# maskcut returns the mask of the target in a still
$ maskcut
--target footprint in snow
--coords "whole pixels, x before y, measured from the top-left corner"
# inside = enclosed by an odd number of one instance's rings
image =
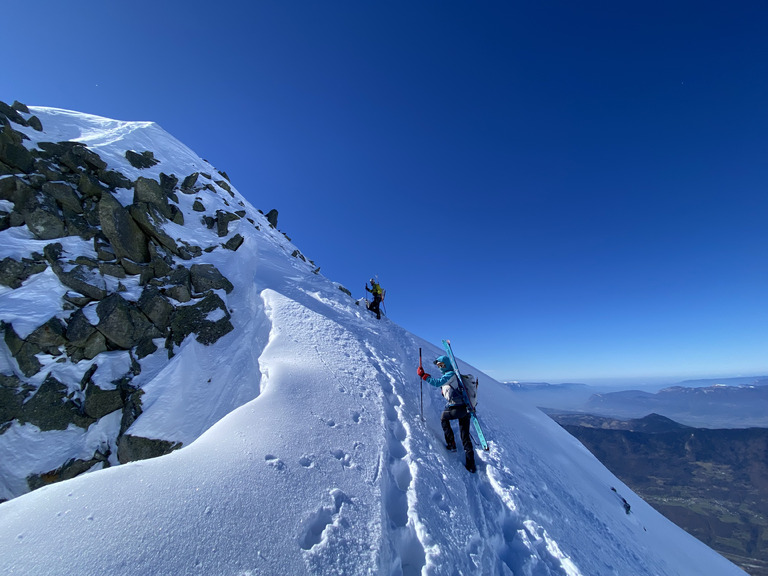
[[[331,489],[330,494],[332,501],[331,505],[321,507],[313,514],[302,523],[302,532],[299,538],[299,544],[303,550],[309,550],[321,542],[326,528],[331,525],[341,525],[342,523],[340,516],[344,504],[350,505],[351,501],[347,495],[342,491],[338,489]]]
[[[300,465],[304,467],[305,468],[313,468],[315,467],[315,463],[311,455],[303,455],[299,460]]]
[[[285,469],[285,463],[277,457],[268,453],[265,457],[265,461],[269,466],[274,468],[277,470],[281,470]]]
[[[331,455],[341,462],[342,466],[347,467],[352,465],[351,459],[351,455],[347,453],[340,449],[330,450]]]

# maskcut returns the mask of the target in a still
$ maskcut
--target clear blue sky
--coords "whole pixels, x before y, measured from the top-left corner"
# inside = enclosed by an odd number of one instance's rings
[[[458,355],[499,379],[564,381],[606,377],[768,374],[768,2],[573,2],[443,1],[439,2],[147,1],[122,2],[45,0],[10,3],[3,7],[5,55],[0,80],[0,100],[67,108],[124,120],[153,120],[227,174],[256,208],[280,210],[279,226],[325,274],[362,297],[365,280],[377,273],[388,294],[385,306],[392,320],[435,343],[450,337]]]

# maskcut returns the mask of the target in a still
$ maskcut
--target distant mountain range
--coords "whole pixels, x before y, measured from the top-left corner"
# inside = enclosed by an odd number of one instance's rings
[[[642,390],[630,390],[614,391],[605,388],[599,389],[580,384],[513,383],[509,385],[548,413],[569,412],[583,413],[623,419],[641,418],[650,414],[658,414],[690,426],[709,428],[733,428],[768,427],[768,376],[705,380],[691,380],[653,392]]]
[[[749,377],[740,377],[713,379],[700,379],[686,380],[678,383],[677,386],[684,387],[691,387],[696,388],[701,387],[724,386],[746,387],[753,386],[764,386],[768,385],[768,376],[751,376]]]
[[[711,428],[732,427],[764,427],[768,425],[768,380],[762,379],[751,385],[730,386],[721,384],[697,388],[681,386],[666,388],[654,394],[641,391],[626,391],[592,395],[583,408],[587,412],[616,417],[638,418],[651,413],[661,414],[688,425]]]
[[[564,427],[574,426],[578,427],[608,430],[620,430],[636,432],[647,434],[664,434],[664,433],[695,430],[694,428],[678,423],[673,420],[657,414],[652,414],[640,419],[622,420],[597,416],[589,414],[553,414],[551,417]]]

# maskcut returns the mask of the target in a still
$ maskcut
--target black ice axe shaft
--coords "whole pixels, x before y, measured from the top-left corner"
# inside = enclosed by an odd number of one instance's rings
[[[421,419],[424,420],[423,413],[423,379],[420,378],[420,409]],[[422,363],[422,350],[423,349],[419,348],[419,367],[423,368]]]

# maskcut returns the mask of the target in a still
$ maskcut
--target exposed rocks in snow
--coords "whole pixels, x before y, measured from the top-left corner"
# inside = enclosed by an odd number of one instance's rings
[[[0,423],[0,432],[4,431],[17,416],[21,409],[22,403],[22,397],[17,392],[21,386],[21,382],[19,378],[14,375],[7,376],[5,375],[0,375]]]
[[[9,258],[4,258],[0,263],[0,284],[12,288],[17,288],[21,286],[24,280],[35,274],[42,272],[46,269],[47,263],[41,259],[35,260],[27,258],[23,258],[19,261]]]
[[[124,391],[120,386],[110,390],[104,390],[92,382],[89,375],[84,376],[84,391],[85,397],[82,407],[85,414],[89,417],[97,420],[117,410],[121,409],[125,406]]]
[[[278,211],[275,209],[271,209],[266,215],[266,217],[268,221],[273,228],[277,228],[278,215]]]
[[[241,246],[244,241],[244,239],[240,234],[236,234],[225,243],[222,245],[226,248],[230,250],[235,251]]]
[[[57,276],[62,284],[83,295],[93,300],[101,300],[107,296],[106,282],[97,262],[85,260],[81,260],[73,266],[67,271],[64,264],[57,259],[50,262],[51,269]],[[57,248],[61,249],[61,245],[56,243]]]
[[[223,289],[228,293],[232,291],[233,287],[231,283],[211,264],[193,264],[190,268],[190,282],[196,293],[205,294],[212,290]]]
[[[5,343],[11,354],[16,360],[19,370],[23,376],[30,377],[35,375],[42,367],[35,354],[43,352],[30,343],[20,338],[13,329],[12,325],[2,322],[0,326],[3,330]]]
[[[153,151],[145,151],[141,153],[138,153],[132,150],[126,151],[125,156],[132,166],[139,169],[149,168],[159,163],[154,157]]]
[[[122,298],[118,293],[112,293],[98,303],[96,310],[99,320],[96,329],[104,335],[108,342],[113,348],[129,350],[137,346],[144,340],[162,337],[161,333],[138,307]]]
[[[143,176],[133,180],[109,166],[96,152],[79,142],[40,142],[34,147],[16,126],[42,131],[43,125],[22,103],[0,104],[0,231],[25,226],[36,240],[48,241],[43,254],[33,253],[20,258],[6,257],[0,261],[0,285],[14,289],[49,269],[68,290],[61,300],[61,311],[27,335],[20,335],[11,322],[0,321],[0,333],[16,365],[13,374],[0,374],[0,435],[14,422],[35,424],[40,430],[65,430],[71,425],[85,429],[107,415],[122,411],[120,433],[113,440],[119,463],[161,455],[178,448],[181,444],[125,434],[141,412],[141,391],[130,382],[141,369],[137,361],[155,353],[173,356],[173,348],[190,335],[207,346],[232,330],[230,310],[217,291],[231,292],[234,286],[211,264],[194,263],[204,250],[170,235],[164,225],[185,225],[178,194],[225,193],[236,197],[227,180],[213,180],[212,175],[196,172],[183,177],[161,173],[158,180]],[[71,363],[90,362],[96,371],[99,354],[126,350],[132,359],[130,371],[113,381],[111,390],[93,383],[91,370],[81,382],[63,382],[46,371],[45,362]],[[203,220],[223,240],[204,249],[208,252],[218,249],[238,250],[244,240],[241,234],[230,235],[230,225],[244,217],[247,212],[218,210],[207,215],[203,197],[197,196],[193,210],[203,213]],[[110,449],[102,448],[89,459],[68,459],[52,471],[27,477],[29,489],[80,474],[96,465],[109,466]],[[125,157],[133,168],[145,170],[159,164],[152,151],[126,150]],[[93,254],[71,254],[63,247],[61,238],[78,237],[93,243]],[[128,281],[141,289],[125,293]],[[127,190],[133,190],[132,203],[127,203]],[[158,349],[157,341],[165,341],[166,351]]]
[[[151,439],[124,434],[118,441],[118,456],[121,464],[132,461],[139,460],[161,456],[181,447],[180,443],[175,443],[162,440]]]
[[[221,298],[214,292],[207,292],[205,297],[195,305],[180,307],[174,311],[170,325],[173,342],[177,345],[188,335],[194,333],[198,341],[204,344],[212,344],[225,334],[231,331],[233,327],[230,321],[230,314]],[[217,320],[210,319],[218,315]]]
[[[61,382],[49,374],[42,384],[37,390],[23,405],[18,418],[21,423],[29,422],[43,431],[50,430],[66,430],[71,423],[80,428],[86,428],[95,421],[82,413],[78,404],[70,397],[67,385]]]
[[[230,222],[240,219],[240,216],[232,213],[220,210],[217,210],[216,215],[217,232],[220,237],[224,237],[228,235],[228,227]]]
[[[69,459],[63,465],[56,469],[42,474],[32,474],[28,479],[28,486],[33,490],[49,484],[73,478],[92,469],[97,465],[105,467],[109,466],[108,460],[110,453],[108,448],[105,453],[97,450],[92,458],[88,460],[78,459]]]

